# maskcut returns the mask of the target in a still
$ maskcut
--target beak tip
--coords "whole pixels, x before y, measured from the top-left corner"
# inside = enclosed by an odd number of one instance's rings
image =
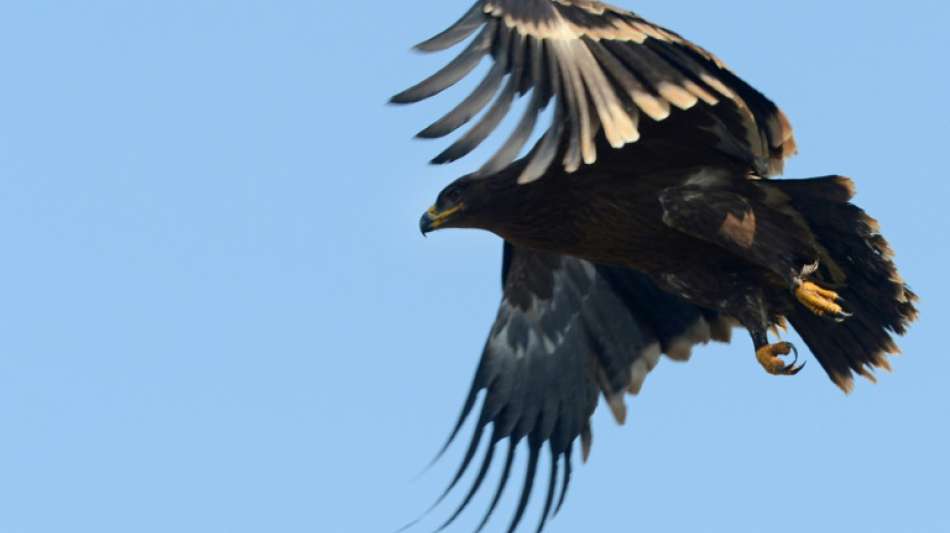
[[[426,237],[428,233],[432,231],[432,219],[428,213],[424,213],[420,219],[419,226],[420,231],[423,237]]]

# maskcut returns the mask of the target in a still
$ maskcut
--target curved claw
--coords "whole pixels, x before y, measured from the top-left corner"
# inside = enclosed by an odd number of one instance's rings
[[[785,374],[786,375],[792,376],[796,375],[805,367],[807,362],[802,362],[800,366],[789,368]]]
[[[853,316],[853,313],[843,310],[842,310],[833,317],[833,320],[837,323],[842,323]]]
[[[798,366],[799,354],[797,349],[793,344],[786,342],[776,343],[778,344],[767,345],[762,347],[757,350],[756,355],[759,362],[768,373],[775,375],[787,375],[789,376],[798,374],[805,365],[805,362]],[[793,354],[793,361],[787,364],[778,356]]]
[[[850,318],[854,316],[852,312],[849,311],[850,307],[848,300],[838,295],[836,302],[839,305],[841,309],[837,314],[833,316],[834,322],[841,323]]]
[[[793,362],[788,366],[794,366],[794,364],[798,362],[799,357],[799,353],[797,349],[794,344],[788,343],[786,343],[790,349],[791,354],[792,352],[793,358]]]
[[[799,358],[799,353],[797,349],[794,345],[789,343],[793,357],[793,361],[785,366],[783,369],[783,374],[792,376],[798,374],[804,367],[807,361],[801,363],[801,365],[795,366],[798,362]]]

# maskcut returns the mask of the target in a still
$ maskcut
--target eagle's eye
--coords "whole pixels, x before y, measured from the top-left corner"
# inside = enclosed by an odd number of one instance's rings
[[[449,206],[453,206],[457,204],[462,200],[463,193],[462,188],[455,186],[449,188],[444,192],[443,197],[443,203]]]

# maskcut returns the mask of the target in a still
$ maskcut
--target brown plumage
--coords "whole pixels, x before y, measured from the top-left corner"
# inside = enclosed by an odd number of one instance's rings
[[[916,316],[915,295],[901,279],[876,222],[850,202],[855,190],[850,179],[834,176],[797,180],[768,180],[796,150],[790,124],[777,106],[726,68],[715,56],[680,36],[627,11],[590,0],[481,0],[450,29],[418,46],[425,52],[444,49],[479,31],[463,53],[438,74],[393,98],[394,103],[414,102],[433,95],[460,80],[486,55],[495,61],[484,81],[454,110],[421,133],[422,138],[444,136],[476,116],[505,86],[472,130],[434,160],[439,163],[462,158],[493,131],[518,95],[531,98],[524,116],[500,151],[477,172],[450,183],[420,222],[423,233],[444,228],[482,228],[505,239],[504,298],[459,425],[473,409],[478,391],[487,391],[475,435],[453,487],[469,465],[484,429],[491,424],[494,433],[483,466],[462,508],[482,483],[497,443],[507,438],[510,447],[499,493],[507,480],[516,443],[526,438],[531,452],[525,486],[511,529],[518,525],[533,483],[541,444],[550,443],[553,463],[542,527],[553,502],[557,462],[565,459],[564,484],[569,478],[572,443],[580,438],[585,458],[590,446],[589,418],[599,389],[618,421],[625,418],[624,391],[636,392],[661,353],[681,360],[695,343],[728,339],[729,326],[736,323],[749,331],[758,361],[771,374],[794,375],[802,368],[779,358],[795,351],[789,343],[769,344],[768,331],[791,322],[835,384],[849,392],[855,373],[873,379],[872,369],[887,366],[886,355],[898,352],[891,334],[902,334]],[[525,157],[515,160],[533,130],[539,112],[551,102],[554,121]]]

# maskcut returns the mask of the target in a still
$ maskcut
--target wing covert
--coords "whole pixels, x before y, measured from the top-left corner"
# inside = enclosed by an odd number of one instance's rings
[[[416,46],[425,53],[443,50],[477,34],[459,56],[431,77],[392,98],[392,103],[413,103],[432,96],[462,80],[486,56],[493,58],[492,68],[474,91],[450,112],[418,134],[424,138],[442,137],[460,128],[488,108],[473,127],[432,162],[447,163],[466,156],[495,130],[516,98],[532,93],[523,116],[503,147],[478,171],[487,175],[505,167],[517,157],[534,130],[539,113],[553,101],[556,115],[531,155],[532,161],[521,174],[522,184],[538,179],[557,158],[567,173],[597,161],[597,137],[601,134],[611,148],[618,149],[641,138],[641,120],[663,121],[677,110],[719,114],[718,108],[728,108],[729,116],[738,116],[722,134],[734,137],[725,142],[740,144],[755,162],[760,175],[780,172],[784,158],[794,153],[795,145],[788,119],[770,100],[729,71],[715,56],[675,33],[649,22],[634,13],[591,0],[479,0],[458,22],[440,34]]]

